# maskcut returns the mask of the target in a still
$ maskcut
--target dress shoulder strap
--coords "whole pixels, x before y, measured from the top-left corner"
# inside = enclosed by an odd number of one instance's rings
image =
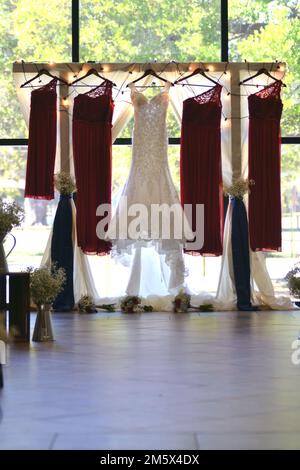
[[[273,97],[279,99],[280,97],[282,82],[279,80],[267,85],[262,89],[252,95],[262,98],[266,98]]]

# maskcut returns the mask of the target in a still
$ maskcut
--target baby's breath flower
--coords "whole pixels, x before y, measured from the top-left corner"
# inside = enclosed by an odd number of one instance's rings
[[[56,298],[58,294],[62,291],[66,278],[65,270],[62,268],[57,269],[54,265],[51,269],[44,267],[36,269],[28,268],[27,270],[30,274],[30,291],[32,300],[36,306],[40,306],[44,304],[52,304]]]
[[[11,203],[4,202],[0,199],[0,238],[4,238],[14,227],[20,226],[24,218],[24,210],[17,204],[15,202]]]
[[[63,195],[70,195],[74,192],[76,191],[76,187],[75,183],[73,179],[68,173],[64,172],[61,172],[55,175],[55,186],[58,192]]]
[[[242,199],[243,197],[246,193],[250,193],[250,186],[254,185],[255,184],[254,180],[245,179],[239,178],[230,186],[224,185],[223,188],[223,193],[229,196],[238,198]]]

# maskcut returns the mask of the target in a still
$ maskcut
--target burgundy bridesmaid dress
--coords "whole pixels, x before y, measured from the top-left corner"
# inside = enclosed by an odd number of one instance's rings
[[[200,254],[208,256],[218,256],[222,254],[223,210],[222,176],[221,161],[221,131],[220,127],[222,110],[221,97],[222,86],[218,84],[211,89],[197,96],[186,99],[183,103],[183,110],[181,134],[181,153],[180,164],[181,204],[192,204],[193,210],[193,232],[196,228],[195,221],[195,204],[204,204],[204,243],[201,249],[189,251],[188,249],[184,250],[191,254]]]
[[[31,104],[29,126],[29,138],[25,190],[24,197],[39,199],[47,199],[49,200],[54,198],[54,172],[56,148],[57,110],[57,95],[56,90],[57,80],[53,79],[47,84],[31,92]]]
[[[74,99],[73,122],[73,150],[77,192],[76,206],[77,210],[77,229],[78,245],[84,253],[103,255],[109,253],[111,246],[110,242],[97,238],[96,227],[102,217],[96,216],[96,210],[99,205],[105,203],[111,204],[112,154],[112,137],[111,130],[114,105],[112,97],[112,82],[106,81],[98,87],[84,94],[80,94]]]
[[[281,143],[280,130],[280,121],[283,107],[280,95],[282,82],[278,80],[248,97],[249,115],[249,179],[254,180],[249,197],[249,222],[250,246],[253,251],[281,251],[281,201],[280,178],[280,147]]]

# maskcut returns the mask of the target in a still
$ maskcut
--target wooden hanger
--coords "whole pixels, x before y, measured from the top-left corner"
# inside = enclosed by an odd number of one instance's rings
[[[128,84],[127,85],[128,88],[131,84],[135,84],[136,83],[147,76],[151,75],[152,76],[166,83],[171,83],[171,86],[175,85],[174,84],[170,82],[166,79],[158,75],[153,69],[150,68],[146,70],[142,76],[133,81]]]
[[[109,82],[110,83],[114,86],[116,86],[117,85],[110,80],[104,77],[100,74],[98,72],[95,68],[90,68],[86,74],[79,78],[78,78],[68,85],[72,86],[76,83],[83,80],[89,76],[92,75],[94,75],[101,79],[105,82]],[[90,86],[93,86],[94,88],[94,85],[83,85],[88,87]],[[101,84],[97,86],[102,86],[102,84]]]
[[[46,69],[43,68],[32,78],[21,85],[20,88],[24,88],[25,87],[37,78],[43,75],[50,76],[48,77],[54,78],[63,84],[68,86],[68,83],[64,80],[52,74]]]
[[[219,85],[219,83],[210,77],[206,74],[204,69],[200,68],[196,68],[192,73],[185,77],[183,77],[179,79],[174,82],[175,85],[188,79],[198,74],[204,77],[208,80],[215,84],[215,85]]]
[[[281,82],[284,87],[287,85],[280,81],[282,80],[275,78],[277,77],[272,76],[266,68],[261,68],[257,73],[252,76],[250,76],[239,83],[239,85],[243,85],[247,83],[249,81],[261,75],[265,75],[267,76],[276,82]],[[253,86],[253,84],[249,84],[245,86]],[[256,85],[254,86],[259,86],[257,85]],[[264,85],[263,85],[261,86],[266,86]]]

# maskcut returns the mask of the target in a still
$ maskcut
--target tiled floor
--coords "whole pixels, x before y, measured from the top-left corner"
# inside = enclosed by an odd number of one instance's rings
[[[300,365],[291,364],[292,342],[297,339],[300,328],[300,312],[265,312],[237,313],[184,314],[152,313],[132,315],[110,314],[81,315],[77,314],[55,314],[53,318],[56,341],[52,343],[19,344],[10,347],[8,365],[4,368],[5,387],[0,394],[0,449],[213,449],[300,448]]]

